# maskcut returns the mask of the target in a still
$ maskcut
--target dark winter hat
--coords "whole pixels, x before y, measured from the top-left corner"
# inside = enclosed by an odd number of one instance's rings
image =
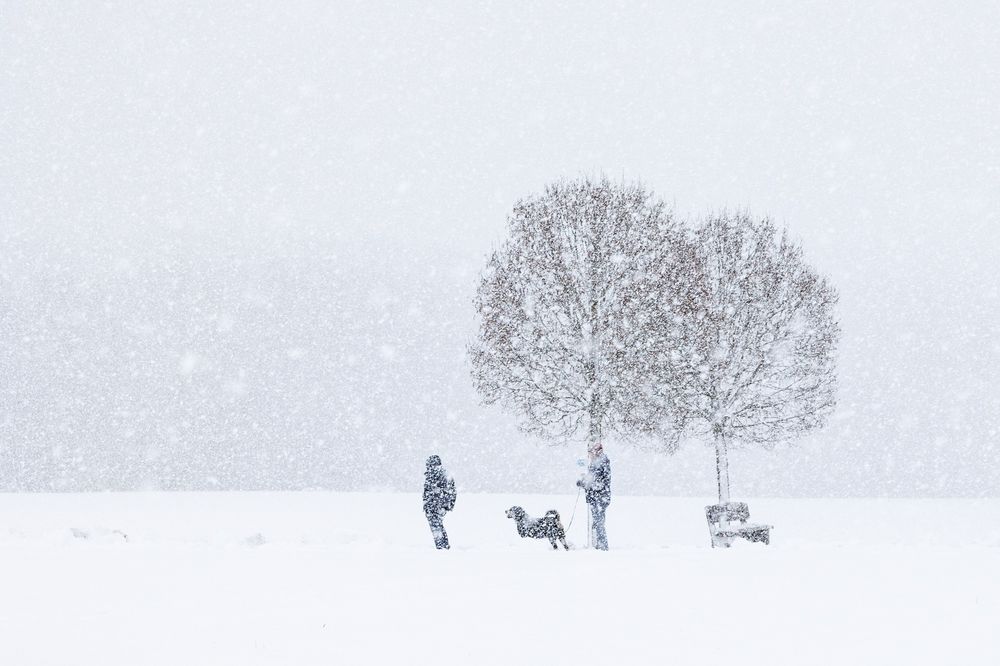
[[[432,455],[427,458],[426,464],[428,467],[439,466],[441,465],[441,458],[437,455]]]

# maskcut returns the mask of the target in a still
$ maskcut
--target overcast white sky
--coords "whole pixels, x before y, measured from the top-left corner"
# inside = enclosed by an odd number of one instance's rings
[[[416,487],[424,454],[439,451],[467,489],[547,489],[571,483],[578,450],[553,449],[515,433],[512,418],[477,406],[464,363],[476,273],[503,230],[513,202],[559,177],[601,173],[644,182],[685,218],[728,205],[771,216],[802,240],[808,258],[841,289],[841,405],[827,429],[792,448],[739,454],[733,462],[733,494],[987,494],[1000,492],[1000,70],[1000,4],[982,3],[670,3],[452,3],[405,7],[372,3],[66,3],[6,3],[0,16],[0,489],[259,486]],[[714,458],[694,442],[674,458],[612,446],[618,492],[711,493]]]

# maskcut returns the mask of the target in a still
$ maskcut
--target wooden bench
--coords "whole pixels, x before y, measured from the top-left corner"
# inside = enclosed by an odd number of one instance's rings
[[[741,537],[753,542],[760,542],[769,545],[769,533],[772,526],[768,525],[748,524],[749,513],[748,504],[741,502],[732,502],[724,504],[705,506],[706,517],[713,547],[729,547],[736,538]],[[722,526],[724,520],[727,527]]]

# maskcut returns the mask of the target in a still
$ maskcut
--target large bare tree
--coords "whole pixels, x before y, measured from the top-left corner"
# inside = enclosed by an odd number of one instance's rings
[[[479,286],[476,301],[480,330],[469,348],[474,384],[486,404],[497,403],[519,415],[522,429],[550,438],[568,439],[584,435],[589,442],[599,441],[610,429],[629,437],[658,429],[660,415],[651,405],[656,396],[647,389],[660,366],[652,360],[665,348],[677,315],[690,301],[683,264],[692,251],[689,240],[665,208],[641,186],[586,178],[555,183],[539,195],[519,201],[508,219],[509,237],[490,257]]]
[[[666,425],[674,432],[711,438],[716,450],[719,503],[729,502],[728,447],[743,445],[771,446],[795,438],[822,425],[835,406],[836,377],[835,353],[840,331],[833,310],[839,296],[833,287],[804,261],[802,248],[767,219],[757,220],[744,213],[725,213],[709,218],[693,231],[698,266],[691,269],[701,285],[692,292],[699,302],[694,315],[680,319],[681,332],[668,359],[660,357],[662,382],[658,387]]]

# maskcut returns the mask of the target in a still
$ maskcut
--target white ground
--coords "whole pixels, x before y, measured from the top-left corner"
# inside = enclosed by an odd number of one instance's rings
[[[97,664],[448,664],[999,664],[1000,654],[1000,500],[755,500],[750,503],[753,518],[776,525],[771,546],[743,543],[727,551],[709,549],[700,499],[617,497],[607,514],[612,552],[549,552],[545,542],[520,540],[503,511],[514,502],[536,514],[555,506],[568,522],[574,497],[463,495],[446,522],[454,546],[450,552],[434,552],[416,495],[399,494],[267,493],[0,495],[0,665]],[[570,539],[583,542],[585,516],[578,514]]]

